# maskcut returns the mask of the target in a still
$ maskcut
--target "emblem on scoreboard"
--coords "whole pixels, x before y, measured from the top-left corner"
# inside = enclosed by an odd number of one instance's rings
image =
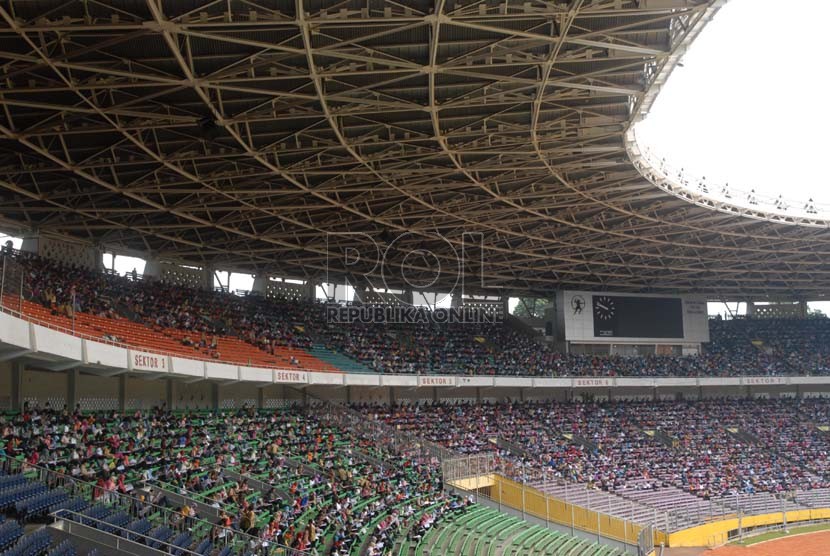
[[[581,315],[585,306],[585,302],[584,298],[580,295],[576,295],[571,298],[571,306],[573,310],[573,315]]]

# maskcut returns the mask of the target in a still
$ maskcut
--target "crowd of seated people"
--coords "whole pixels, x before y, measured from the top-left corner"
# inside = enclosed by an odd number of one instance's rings
[[[326,321],[324,304],[319,303],[235,295],[174,285],[156,280],[137,280],[61,264],[23,252],[14,255],[26,270],[25,295],[52,310],[55,315],[70,316],[79,311],[112,318],[118,316],[132,319],[158,331],[171,328],[187,331],[181,342],[210,357],[219,359],[222,336],[235,336],[272,354],[280,346],[308,349],[316,342],[364,364],[370,370],[382,373],[550,376],[708,376],[815,374],[830,374],[830,318],[710,320],[710,340],[702,354],[694,356],[656,355],[637,356],[564,354],[540,343],[536,339],[505,324],[439,324],[432,322],[413,324],[334,324]]]
[[[546,477],[571,481],[614,492],[630,489],[655,489],[672,486],[707,499],[739,493],[776,492],[830,487],[828,468],[830,435],[817,427],[821,424],[830,424],[830,400],[751,400],[725,399],[679,402],[561,403],[557,402],[453,403],[357,407],[368,415],[398,429],[412,432],[462,453],[493,452],[502,471],[520,480]],[[505,449],[496,439],[507,441],[512,448]]]
[[[746,345],[746,339],[759,343],[759,350],[769,354],[770,359],[778,361],[781,368],[794,372],[806,372],[816,375],[826,375],[830,370],[830,319],[818,316],[802,319],[786,318],[741,319],[730,321],[712,321],[712,329],[719,341],[719,345],[723,345],[725,336],[739,337],[742,341],[734,343]],[[734,345],[726,346],[730,351],[734,351]]]
[[[532,337],[505,326],[494,324],[447,324],[425,323],[417,325],[388,324],[384,323],[342,325],[324,324],[327,347],[342,352],[363,363],[371,369],[381,373],[427,374],[512,375],[543,375],[549,373],[558,356],[553,350],[540,344]]]
[[[26,407],[22,413],[0,416],[0,457],[23,458],[28,465],[45,467],[94,484],[94,499],[109,503],[116,495],[138,494],[161,506],[173,492],[190,500],[175,509],[184,521],[205,517],[216,521],[215,537],[227,534],[228,528],[268,542],[321,554],[349,554],[355,542],[365,537],[370,555],[389,555],[397,537],[417,534],[447,513],[462,510],[468,502],[445,493],[431,463],[406,453],[392,453],[366,434],[321,422],[312,408],[261,412],[247,410],[224,414],[175,414],[159,410],[129,414],[44,410]],[[205,508],[216,510],[207,516]]]

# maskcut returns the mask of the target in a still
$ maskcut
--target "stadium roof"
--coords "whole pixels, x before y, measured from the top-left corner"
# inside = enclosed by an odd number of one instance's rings
[[[439,288],[455,283],[452,271],[433,281],[436,260],[449,269],[465,249],[468,275],[482,275],[484,287],[497,291],[548,291],[559,287],[646,291],[696,292],[728,296],[815,297],[830,286],[830,235],[822,222],[793,223],[706,204],[673,191],[657,176],[640,174],[635,144],[625,141],[633,122],[644,114],[680,55],[719,6],[716,0],[481,1],[256,1],[142,1],[84,2],[0,0],[0,54],[4,89],[0,90],[0,223],[5,229],[75,236],[92,242],[147,252],[158,258],[289,276],[381,273],[373,258],[377,244],[387,255],[389,285],[399,285],[402,267],[410,281]],[[430,250],[436,257],[412,257],[416,249]]]

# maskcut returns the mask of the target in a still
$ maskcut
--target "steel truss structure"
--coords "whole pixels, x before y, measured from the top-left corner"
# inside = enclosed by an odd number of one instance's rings
[[[111,0],[0,0],[0,208],[4,228],[70,236],[188,263],[288,276],[384,277],[389,286],[451,288],[461,267],[471,291],[545,292],[564,287],[641,291],[699,292],[724,296],[814,298],[830,284],[830,235],[825,227],[798,226],[710,210],[673,195],[648,182],[630,160],[624,136],[644,113],[679,56],[718,7],[717,0],[574,0],[570,1],[274,0]]]

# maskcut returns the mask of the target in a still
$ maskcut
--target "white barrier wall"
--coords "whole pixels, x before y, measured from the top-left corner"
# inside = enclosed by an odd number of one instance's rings
[[[195,377],[205,377],[205,362],[203,361],[178,357],[171,357],[171,372],[176,375],[180,376]]]
[[[0,342],[7,345],[12,348],[31,349],[31,327],[23,321],[5,313],[0,313]]]
[[[84,341],[84,361],[90,365],[105,367],[123,368],[127,368],[128,362],[127,357],[129,353],[128,350],[112,345],[91,341]]]
[[[260,399],[265,407],[279,407],[292,402],[303,402],[306,392],[311,396],[341,403],[349,401],[356,403],[429,403],[435,400],[452,401],[556,400],[563,401],[587,398],[624,400],[643,399],[674,400],[681,394],[684,399],[755,396],[763,397],[830,395],[830,385],[825,377],[816,377],[821,383],[810,382],[810,377],[789,378],[784,384],[758,385],[722,384],[733,379],[709,379],[706,386],[655,386],[636,387],[628,386],[596,387],[534,387],[528,388],[506,387],[475,388],[471,387],[428,387],[316,386],[294,387],[288,385],[272,384],[262,387],[254,383],[224,383],[201,380],[192,383],[182,379],[149,379],[145,376],[104,376],[80,373],[76,375],[75,396],[85,410],[117,409],[122,402],[120,396],[123,382],[123,406],[129,411],[166,404],[170,395],[172,409],[211,409],[216,406],[226,409],[241,408],[245,403],[258,405]],[[47,401],[58,409],[69,402],[69,372],[24,369],[21,380],[21,396],[23,400],[37,401],[41,406]],[[8,363],[0,366],[0,396],[11,392],[12,370]]]
[[[52,355],[72,360],[83,361],[83,356],[82,339],[38,325],[32,325],[32,334],[33,336],[32,347],[34,351],[46,352]]]
[[[830,394],[830,377],[687,377],[673,378],[613,377],[530,377],[377,375],[262,368],[160,355],[79,338],[0,313],[0,353],[26,363],[26,368],[21,375],[19,392],[14,386],[12,364],[0,361],[0,407],[32,400],[60,407],[74,398],[93,408],[148,408],[165,403],[174,409],[223,407],[234,408],[253,403],[275,407],[293,400],[301,402],[307,394],[341,403],[354,402],[387,403],[392,400],[418,402],[437,400],[576,399],[583,397],[630,399],[672,399],[681,393],[685,398],[759,395],[768,396]],[[16,397],[9,404],[4,395],[10,396],[13,390]]]

